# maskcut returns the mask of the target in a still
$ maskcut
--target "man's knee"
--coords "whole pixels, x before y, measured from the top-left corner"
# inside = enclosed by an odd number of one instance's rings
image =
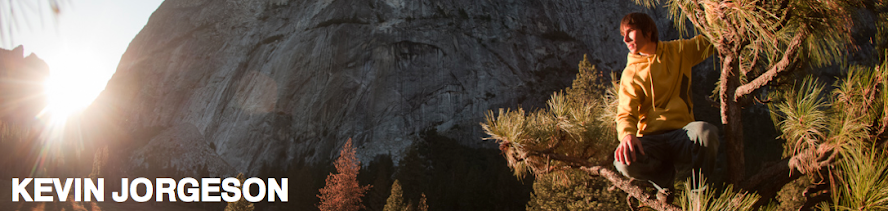
[[[655,176],[652,175],[662,174],[664,170],[672,169],[672,165],[667,165],[663,161],[646,156],[645,155],[637,154],[637,159],[629,164],[628,165],[621,162],[615,160],[613,164],[616,169],[625,176],[640,179],[648,180]]]
[[[616,169],[626,177],[635,178],[642,178],[647,179],[646,173],[652,171],[650,165],[645,165],[648,163],[643,163],[642,159],[638,159],[630,165],[620,162],[615,160],[613,164]]]
[[[675,174],[673,165],[668,165],[656,160],[647,160],[647,163],[639,162],[633,162],[630,166],[617,161],[614,162],[615,168],[622,174],[627,177],[642,181],[649,181],[660,187],[668,188],[672,187]]]
[[[719,145],[718,132],[718,128],[714,125],[710,123],[702,121],[696,121],[688,124],[684,129],[688,131],[688,135],[692,140],[705,147],[713,149],[717,149]]]
[[[631,177],[628,172],[628,165],[626,165],[621,162],[615,160],[613,163],[614,167],[622,174],[627,177]]]

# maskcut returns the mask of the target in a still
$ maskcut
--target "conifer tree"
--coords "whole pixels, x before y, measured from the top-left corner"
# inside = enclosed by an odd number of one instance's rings
[[[639,187],[632,185],[629,180],[606,166],[611,166],[609,158],[616,146],[614,117],[616,109],[615,86],[609,83],[600,83],[607,80],[601,72],[591,65],[588,58],[584,56],[584,60],[579,63],[579,72],[571,87],[562,92],[558,92],[552,95],[545,108],[529,113],[520,108],[514,111],[501,109],[496,113],[488,112],[483,128],[490,137],[485,139],[496,140],[509,166],[517,177],[524,177],[528,172],[539,178],[547,174],[564,172],[577,169],[594,176],[600,176],[644,204],[659,210],[680,210],[676,206],[657,201],[654,196]]]
[[[428,211],[427,197],[426,196],[424,193],[421,193],[421,195],[419,203],[416,210],[421,211]]]
[[[882,66],[862,71],[851,71],[833,94],[837,98],[823,99],[826,91],[815,81],[801,81],[801,69],[826,66],[841,60],[852,46],[851,27],[858,9],[864,8],[873,11],[877,17],[885,17],[885,1],[833,0],[784,0],[768,1],[746,0],[634,0],[639,4],[652,7],[662,3],[669,11],[676,26],[683,35],[688,27],[708,39],[715,49],[720,75],[716,92],[723,129],[728,181],[741,191],[737,193],[721,193],[725,198],[712,198],[717,192],[687,197],[699,199],[688,204],[731,206],[756,202],[749,209],[759,208],[769,200],[753,200],[757,197],[769,199],[784,185],[804,175],[816,175],[819,184],[805,189],[805,197],[816,202],[817,193],[837,193],[825,190],[832,185],[857,183],[853,180],[828,180],[824,177],[835,179],[834,166],[837,159],[858,148],[885,150],[888,119],[888,106],[884,103],[888,97],[884,60]],[[569,91],[553,95],[546,109],[528,114],[522,110],[491,112],[487,115],[487,123],[482,125],[491,138],[497,140],[511,168],[520,176],[528,172],[538,175],[569,169],[579,169],[603,177],[644,204],[658,210],[680,210],[676,206],[649,200],[649,196],[610,169],[603,158],[614,148],[605,145],[612,142],[610,136],[602,133],[601,118],[612,122],[606,97],[575,99],[579,96]],[[788,150],[783,160],[766,166],[754,175],[746,176],[741,109],[761,99],[769,103]],[[886,20],[877,18],[876,49],[883,49]],[[795,88],[775,87],[787,84],[800,84]],[[870,196],[865,188],[860,196]],[[857,184],[848,187],[862,187]],[[748,191],[758,194],[744,194]]]
[[[254,205],[243,197],[241,197],[238,201],[234,202],[228,202],[227,206],[225,207],[224,211],[250,211],[254,210]],[[246,179],[243,173],[240,173],[235,177],[240,181],[240,185],[244,183]],[[239,190],[243,187],[238,187]]]
[[[884,0],[875,0],[873,1],[865,1],[864,4],[866,9],[873,12],[876,18],[875,21],[876,34],[871,41],[875,46],[875,53],[879,55],[877,59],[885,58],[888,54],[888,1]]]
[[[398,170],[394,175],[400,183],[402,191],[406,194],[404,202],[416,201],[417,194],[429,189],[430,179],[429,180],[430,175],[427,171],[429,164],[429,159],[423,156],[423,151],[429,150],[426,142],[417,142],[410,146],[406,151],[404,156],[399,163]]]
[[[815,184],[804,189],[802,209],[807,209],[830,197],[843,199],[821,206],[828,210],[849,207],[868,209],[879,208],[888,204],[888,195],[879,191],[888,189],[888,183],[878,182],[885,173],[880,160],[888,160],[887,153],[859,153],[860,149],[878,152],[888,150],[888,65],[886,57],[878,67],[850,67],[846,77],[837,83],[830,96],[822,84],[813,79],[797,80],[771,94],[775,125],[784,133],[780,137],[786,140],[785,154],[790,157],[765,167],[762,171],[737,186],[730,185],[720,193],[712,189],[701,191],[684,191],[682,207],[700,210],[739,207],[749,210],[762,208],[784,185],[805,175],[814,179]],[[488,113],[486,123],[481,126],[499,144],[508,165],[518,177],[530,172],[539,179],[553,178],[546,175],[579,169],[591,175],[602,177],[643,204],[658,210],[682,210],[677,206],[658,202],[641,188],[630,183],[629,179],[615,173],[610,167],[608,157],[615,146],[610,134],[602,136],[612,130],[613,88],[596,96],[590,88],[577,89],[588,81],[598,80],[595,68],[587,68],[585,58],[573,87],[552,96],[546,108],[529,114],[520,109],[514,111],[500,110],[498,114]],[[535,193],[527,209],[561,209],[545,206],[546,200],[556,199],[568,190],[541,190],[535,183]],[[833,165],[838,157],[862,158],[866,156],[874,157],[843,162],[838,169]],[[707,187],[703,182],[687,182],[697,188]],[[840,192],[834,187],[848,187]],[[563,182],[570,180],[554,179]]]
[[[533,191],[526,207],[527,210],[550,211],[595,210],[629,210],[625,202],[626,195],[619,190],[608,191],[609,183],[599,178],[593,178],[581,171],[577,170],[568,170],[570,171],[557,172],[541,175],[534,180]]]
[[[393,162],[389,156],[378,156],[368,165],[369,169],[365,172],[375,172],[372,184],[373,188],[370,189],[365,197],[364,201],[367,207],[366,210],[383,210],[387,199],[391,192],[391,186],[393,182],[392,175],[394,170]]]
[[[370,185],[361,186],[356,179],[360,169],[360,162],[356,157],[356,149],[352,145],[352,140],[349,139],[340,152],[340,157],[336,159],[334,163],[337,173],[335,174],[331,173],[326,179],[326,186],[320,190],[320,194],[316,196],[320,199],[320,204],[317,205],[320,210],[325,211],[355,211],[364,208],[361,197],[370,189]]]
[[[684,32],[686,22],[690,22],[698,33],[708,38],[717,52],[721,74],[717,88],[724,134],[724,141],[727,159],[728,180],[733,184],[738,184],[746,178],[745,170],[744,144],[741,109],[752,103],[758,91],[763,90],[782,75],[799,69],[803,66],[824,66],[840,59],[850,43],[851,27],[853,23],[852,16],[860,2],[856,0],[786,0],[768,1],[746,0],[680,0],[664,2],[673,17],[676,28]],[[636,3],[650,7],[660,4],[661,0],[635,0]],[[818,154],[816,147],[810,150],[797,152]]]
[[[386,201],[385,208],[384,206],[384,211],[403,211],[407,210],[407,205],[404,201],[403,194],[399,180],[395,180],[392,186],[391,190],[391,194]]]

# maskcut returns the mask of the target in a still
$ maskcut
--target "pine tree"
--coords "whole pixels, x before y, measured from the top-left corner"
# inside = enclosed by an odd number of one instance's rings
[[[816,128],[822,132],[814,136],[814,142],[824,145],[835,145],[839,155],[837,165],[829,167],[827,171],[821,171],[814,175],[825,174],[820,179],[825,185],[820,185],[820,189],[810,188],[805,190],[821,198],[832,198],[831,204],[822,203],[820,208],[834,210],[883,210],[888,209],[888,164],[888,132],[888,57],[883,57],[879,65],[874,67],[856,66],[850,68],[846,77],[837,83],[831,95],[821,96],[827,98],[824,104],[829,105],[822,116],[787,113],[783,113],[782,118],[786,123],[785,127],[800,127],[792,119],[824,118],[826,123],[824,127],[808,127],[807,131]],[[788,101],[781,106],[797,108],[795,110],[803,110],[812,105]],[[816,90],[816,88],[801,88],[799,92]]]
[[[864,4],[866,9],[873,12],[876,17],[875,22],[876,34],[871,41],[875,46],[874,52],[879,55],[877,59],[885,58],[888,54],[888,1],[882,0],[876,0],[874,1],[865,1]]]
[[[407,210],[407,205],[404,201],[403,194],[399,180],[395,180],[392,186],[391,190],[391,194],[386,201],[385,208],[384,206],[384,211],[403,211]]]
[[[700,174],[688,178],[689,179],[683,184],[685,191],[678,198],[678,203],[683,211],[709,211],[724,210],[741,211],[764,210],[776,210],[771,206],[761,209],[756,207],[759,196],[754,193],[750,193],[743,191],[734,192],[732,185],[728,185],[722,192],[710,186]]]
[[[252,203],[248,201],[243,197],[241,197],[238,201],[234,202],[228,202],[227,206],[225,207],[224,211],[251,211],[255,209],[253,203]],[[236,177],[240,182],[242,184],[244,183],[246,179],[243,173],[239,173]],[[242,187],[238,187],[239,190]]]
[[[832,205],[822,204],[822,208],[826,210],[888,210],[888,176],[888,156],[885,152],[886,148],[868,148],[854,147],[843,153],[843,158],[839,163],[836,177],[840,180],[838,186],[833,189],[832,198]]]
[[[718,86],[718,101],[720,105],[727,160],[729,181],[736,185],[746,178],[745,170],[744,144],[741,109],[752,103],[757,91],[764,90],[781,75],[801,69],[802,64],[813,66],[825,66],[841,58],[850,43],[852,20],[856,7],[861,4],[856,0],[788,0],[768,1],[746,0],[678,0],[665,3],[671,14],[677,29],[684,32],[686,22],[690,22],[696,31],[709,39],[717,52],[721,74]],[[658,0],[634,0],[638,4],[653,7],[662,2]]]
[[[519,108],[515,111],[500,109],[497,114],[489,112],[482,127],[490,137],[485,139],[495,140],[500,144],[500,148],[514,174],[519,178],[531,173],[538,178],[543,178],[546,174],[563,173],[567,171],[580,170],[592,176],[600,176],[645,204],[659,210],[676,210],[681,209],[672,205],[656,201],[654,196],[639,187],[631,185],[629,179],[604,166],[610,166],[612,161],[609,157],[618,142],[614,140],[616,130],[614,120],[616,99],[614,87],[604,83],[592,83],[606,80],[601,73],[588,62],[586,57],[579,65],[579,72],[572,86],[565,91],[553,94],[545,107],[530,114]],[[601,198],[611,198],[610,193],[599,192]],[[552,196],[538,195],[541,200],[552,199]],[[565,176],[560,178],[561,182],[568,182]],[[595,190],[585,190],[591,193]]]
[[[490,137],[485,139],[498,141],[509,166],[517,177],[522,177],[528,172],[539,175],[563,169],[563,166],[606,165],[608,157],[616,146],[617,142],[613,140],[616,131],[613,119],[615,112],[615,92],[613,86],[595,82],[605,80],[602,73],[588,63],[588,57],[579,63],[579,72],[571,87],[564,91],[553,94],[547,104],[547,108],[530,114],[520,108],[514,111],[501,109],[496,113],[489,111],[482,127]]]
[[[0,172],[0,176],[4,176],[11,177],[15,175],[20,175],[26,173],[28,169],[21,163],[29,163],[33,162],[28,154],[29,151],[23,150],[31,147],[29,143],[36,143],[33,141],[36,136],[35,130],[31,127],[27,127],[20,124],[11,123],[0,119],[0,165],[5,171]],[[24,162],[22,158],[29,158]]]
[[[594,178],[583,172],[578,170],[570,170],[568,171],[558,172],[541,175],[534,180],[533,191],[526,207],[527,210],[551,211],[584,210],[629,210],[625,201],[626,195],[619,191],[608,191],[609,184],[600,178]]]
[[[853,159],[856,163],[839,165],[839,169],[832,167],[838,157],[863,157],[853,154],[856,150],[885,151],[888,147],[888,63],[886,57],[878,67],[850,67],[846,77],[838,82],[832,94],[827,94],[823,84],[811,79],[799,80],[772,93],[771,111],[775,114],[774,121],[786,141],[786,159],[767,167],[738,186],[730,185],[720,193],[713,189],[683,192],[682,207],[701,210],[743,206],[745,210],[762,208],[769,200],[757,200],[758,198],[771,199],[782,186],[805,175],[816,184],[805,188],[801,209],[807,209],[832,195],[834,199],[854,197],[848,200],[837,200],[831,205],[822,205],[827,208],[860,207],[859,202],[868,202],[862,208],[878,208],[888,202],[888,198],[877,190],[888,190],[888,184],[871,179],[884,174],[882,169],[859,169],[864,166],[875,168],[883,166],[878,159]],[[498,114],[488,113],[487,122],[482,125],[489,138],[498,142],[508,165],[518,177],[531,172],[538,180],[550,178],[549,174],[563,173],[576,169],[584,171],[590,175],[602,177],[643,204],[658,210],[680,210],[680,207],[651,200],[652,196],[609,168],[608,156],[614,147],[609,135],[601,135],[611,130],[611,116],[613,88],[600,95],[589,94],[595,89],[576,89],[587,81],[596,80],[600,74],[583,73],[596,68],[582,68],[585,62],[581,62],[580,72],[572,87],[562,94],[554,93],[546,108],[528,114],[522,110],[510,111],[500,110]],[[550,200],[565,196],[575,197],[586,193],[568,189],[541,188],[535,183],[535,193],[527,209],[566,209],[563,203],[546,205]],[[879,153],[871,156],[885,160],[888,153]],[[697,190],[707,185],[702,182],[692,182]],[[847,187],[845,191],[828,190],[835,186]],[[562,177],[558,182],[574,182]],[[856,172],[842,175],[835,172]],[[563,195],[571,191],[575,193]]]
[[[371,188],[365,197],[366,210],[383,210],[387,199],[391,192],[391,186],[393,182],[392,176],[394,167],[390,156],[378,156],[368,165],[369,169],[365,172],[375,172],[373,176],[372,188]],[[359,176],[359,182],[361,179]]]
[[[355,211],[364,208],[361,197],[370,189],[370,185],[360,186],[357,180],[357,175],[360,169],[360,162],[356,157],[356,149],[352,145],[352,140],[349,139],[340,152],[340,157],[336,159],[334,163],[337,173],[335,174],[331,173],[326,179],[326,186],[320,190],[320,194],[316,196],[320,199],[320,204],[317,205],[320,210],[325,211]]]
[[[851,43],[851,30],[857,10],[863,8],[873,11],[877,17],[885,17],[885,1],[831,0],[786,0],[768,1],[746,0],[679,0],[675,1],[635,0],[638,4],[653,7],[661,3],[665,4],[682,35],[689,27],[712,42],[719,63],[720,77],[716,89],[723,129],[728,181],[742,191],[735,193],[728,191],[719,195],[729,198],[713,198],[717,193],[704,194],[687,203],[742,205],[757,197],[769,199],[784,185],[804,175],[813,176],[817,184],[805,189],[805,197],[815,202],[824,192],[836,194],[835,190],[827,192],[828,186],[841,184],[862,187],[852,180],[829,182],[839,176],[832,167],[837,159],[856,149],[870,149],[885,150],[888,120],[888,86],[884,59],[880,67],[867,67],[865,71],[849,71],[848,78],[839,84],[831,99],[824,99],[827,90],[814,80],[801,81],[802,69],[830,65],[843,59]],[[553,94],[546,109],[528,114],[522,110],[489,112],[484,129],[492,139],[497,140],[510,166],[518,177],[530,172],[537,176],[566,169],[581,169],[592,175],[602,176],[643,204],[659,210],[680,210],[676,206],[648,200],[649,196],[609,169],[603,160],[612,148],[605,145],[614,142],[605,138],[595,120],[608,118],[608,97],[576,98],[578,94]],[[766,166],[755,175],[745,175],[744,144],[741,109],[759,100],[766,98],[787,146],[787,158]],[[876,19],[878,37],[874,38],[877,50],[884,48],[885,19]],[[762,207],[769,200],[758,200],[749,209]],[[780,85],[799,84],[793,88]],[[864,189],[861,195],[871,193]],[[758,196],[743,193],[756,192]],[[879,60],[887,51],[882,50]],[[811,201],[802,207],[810,207]]]
[[[424,193],[421,193],[421,195],[419,203],[417,206],[416,210],[421,211],[428,211],[427,197],[426,196]]]
[[[406,195],[404,202],[415,201],[418,194],[429,189],[430,180],[428,171],[427,170],[429,165],[428,153],[423,153],[428,151],[429,147],[427,141],[413,143],[406,151],[404,157],[400,160],[397,173],[394,174],[394,178],[398,180],[405,195]]]

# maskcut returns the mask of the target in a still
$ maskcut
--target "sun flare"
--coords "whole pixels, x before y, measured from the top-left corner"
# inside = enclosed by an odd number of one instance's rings
[[[101,59],[97,56],[81,52],[80,54],[76,53],[61,53],[46,59],[50,67],[50,75],[44,85],[44,92],[47,98],[47,105],[44,111],[44,115],[49,115],[51,123],[59,123],[65,121],[70,115],[78,113],[91,104],[103,89],[109,77],[102,73],[107,72],[114,66],[102,65],[109,63],[100,61]]]

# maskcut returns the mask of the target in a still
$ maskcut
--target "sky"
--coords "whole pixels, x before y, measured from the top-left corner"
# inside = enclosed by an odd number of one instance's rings
[[[85,107],[94,100],[103,89],[114,72],[121,57],[131,41],[146,24],[150,16],[159,6],[162,0],[59,0],[59,14],[54,16],[49,2],[54,0],[11,0],[0,2],[0,24],[9,29],[2,34],[2,48],[11,49],[23,44],[26,57],[33,53],[49,64],[51,74],[46,85],[51,110],[57,110],[57,113],[70,112]],[[12,19],[17,23],[9,23]]]

